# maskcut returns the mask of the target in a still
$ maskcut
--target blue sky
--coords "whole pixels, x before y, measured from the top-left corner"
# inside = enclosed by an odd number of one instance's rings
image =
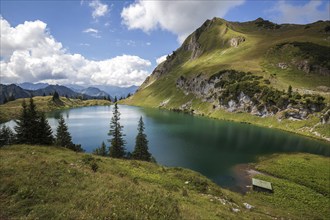
[[[320,19],[329,21],[329,1],[249,1],[245,0],[223,1],[106,1],[102,0],[66,1],[62,0],[54,1],[29,1],[1,0],[1,83],[9,83],[26,81],[37,82],[62,83],[74,83],[83,85],[96,84],[103,84],[123,86],[138,85],[150,74],[157,64],[156,60],[161,57],[170,53],[178,48],[185,37],[197,28],[207,19],[219,17],[232,21],[249,21],[260,17],[279,23],[310,23]]]

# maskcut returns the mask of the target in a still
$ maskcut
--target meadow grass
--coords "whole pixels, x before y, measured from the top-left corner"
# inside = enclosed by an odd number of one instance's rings
[[[263,158],[254,166],[259,170],[273,176],[261,175],[257,177],[273,182],[274,194],[268,194],[252,191],[244,195],[221,188],[205,177],[198,173],[190,170],[176,167],[172,168],[161,166],[153,163],[131,160],[121,160],[81,153],[77,153],[64,148],[44,146],[15,145],[0,148],[0,203],[0,218],[5,219],[149,219],[264,219],[282,218],[300,219],[305,217],[309,219],[325,219],[329,214],[329,170],[327,166],[330,158],[308,154],[278,155]],[[244,207],[244,201],[255,207],[249,210]]]

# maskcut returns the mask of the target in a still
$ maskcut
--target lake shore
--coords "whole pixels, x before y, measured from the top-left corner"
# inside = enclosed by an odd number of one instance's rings
[[[107,100],[87,100],[73,99],[64,97],[60,97],[60,101],[55,102],[52,100],[52,96],[39,96],[37,97],[33,97],[34,103],[36,104],[39,111],[47,113],[56,110],[74,108],[90,106],[97,106],[109,105],[112,103]],[[23,99],[17,99],[4,104],[0,105],[0,123],[3,123],[13,119],[16,119],[20,113]],[[25,101],[28,102],[29,98],[26,98]]]

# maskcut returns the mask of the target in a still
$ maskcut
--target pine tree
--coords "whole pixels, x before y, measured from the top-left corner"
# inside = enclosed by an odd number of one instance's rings
[[[108,156],[108,154],[105,143],[103,141],[101,147],[95,149],[93,153],[97,155],[104,156]]]
[[[132,158],[138,160],[151,161],[151,155],[148,150],[148,142],[146,134],[144,133],[144,129],[145,129],[143,120],[141,115],[139,120],[138,127],[138,133],[136,137],[136,141],[135,148],[132,154]]]
[[[59,93],[58,95],[57,91],[55,91],[52,98],[53,101],[59,100]]]
[[[27,143],[27,142],[29,139],[28,113],[27,105],[26,104],[25,99],[23,99],[22,105],[22,109],[21,113],[18,118],[18,120],[15,120],[16,124],[16,125],[14,128],[16,135],[17,142],[21,144]]]
[[[292,87],[293,86],[289,85],[288,90],[287,92],[289,97],[293,96],[292,95]]]
[[[115,95],[114,102],[115,103],[118,101],[116,96]]]
[[[123,140],[123,136],[124,136],[122,132],[123,126],[121,126],[119,121],[120,119],[120,112],[119,114],[117,103],[115,103],[114,107],[113,116],[111,119],[110,125],[110,129],[108,135],[112,138],[108,140],[110,143],[109,151],[109,155],[110,157],[119,158],[123,158],[125,155],[125,147],[124,149],[125,141]]]
[[[72,144],[73,146],[72,139],[72,138],[68,130],[68,128],[62,115],[61,115],[58,121],[58,124],[55,143],[58,146],[60,146],[72,149]]]
[[[39,116],[38,129],[38,142],[39,144],[48,145],[52,145],[54,141],[54,138],[52,134],[52,130],[49,124],[47,119],[45,118],[45,114],[43,113],[39,113],[40,117]]]
[[[33,98],[30,98],[29,105],[27,110],[28,120],[28,128],[27,126],[28,132],[28,139],[26,143],[29,144],[39,144],[38,134],[39,130],[39,116],[37,111],[36,106],[34,103]]]
[[[0,147],[6,145],[10,145],[14,143],[15,141],[15,135],[12,130],[8,127],[4,125],[3,125],[1,129],[0,130]]]

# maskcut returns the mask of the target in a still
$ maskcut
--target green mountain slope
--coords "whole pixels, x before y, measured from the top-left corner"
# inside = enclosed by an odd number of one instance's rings
[[[326,219],[329,215],[329,159],[321,156],[304,154],[288,155],[275,155],[258,163],[256,168],[270,175],[259,174],[258,178],[273,182],[274,193],[268,193],[250,192],[245,195],[238,194],[221,188],[200,174],[186,169],[162,167],[156,164],[138,161],[115,159],[74,152],[64,148],[37,146],[18,145],[0,148],[0,219],[170,219],[302,219]],[[244,203],[252,205],[253,209],[248,209]]]
[[[141,86],[136,94],[124,102],[128,104],[153,107],[159,107],[195,113],[217,118],[239,121],[274,127],[312,136],[330,140],[329,128],[330,74],[330,21],[321,21],[306,25],[296,25],[290,24],[278,25],[260,18],[254,21],[242,23],[227,21],[217,18],[207,21],[187,38],[182,45],[154,70]],[[292,92],[288,92],[288,86],[292,86]],[[252,102],[243,106],[245,100]]]

